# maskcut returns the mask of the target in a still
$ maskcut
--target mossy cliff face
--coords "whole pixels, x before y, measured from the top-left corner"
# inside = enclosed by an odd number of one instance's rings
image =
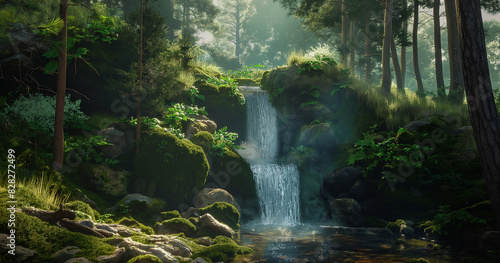
[[[134,175],[132,186],[133,190],[149,196],[153,196],[165,199],[170,208],[176,208],[178,204],[186,203],[194,197],[196,189],[200,189],[204,186],[209,170],[209,165],[202,148],[184,139],[179,139],[171,133],[164,132],[160,130],[156,130],[150,134],[145,136],[141,150],[135,161]]]

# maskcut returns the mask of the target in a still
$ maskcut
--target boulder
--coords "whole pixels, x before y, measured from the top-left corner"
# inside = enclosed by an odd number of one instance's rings
[[[210,233],[214,235],[214,236],[221,235],[232,238],[235,234],[235,232],[228,226],[216,220],[212,215],[208,214],[205,214],[200,217],[199,222],[199,229],[208,231]]]
[[[15,256],[18,262],[29,262],[39,254],[35,251],[16,244],[15,249]],[[0,233],[0,249],[2,252],[7,254],[7,250],[11,250],[13,248],[10,248],[10,247],[6,245],[10,243],[8,239],[7,240],[8,235],[6,234]]]
[[[124,258],[125,252],[125,248],[119,248],[115,250],[115,252],[111,255],[103,255],[98,257],[98,262],[103,263],[119,263],[128,261]]]
[[[215,133],[217,129],[217,125],[214,121],[209,119],[205,116],[201,116],[197,115],[198,116],[194,116],[194,121],[190,121],[188,124],[186,129],[185,136],[189,140],[192,136],[201,131],[205,131],[210,133],[213,134]]]
[[[335,197],[342,193],[348,193],[356,181],[362,178],[362,169],[359,167],[344,167],[331,172],[325,175],[323,179],[323,183],[321,187],[321,192],[325,198],[331,197]]]
[[[189,257],[192,255],[192,251],[190,247],[180,240],[176,239],[173,240],[168,243],[173,247],[174,251],[172,254],[183,257]]]
[[[158,257],[163,263],[177,263],[178,261],[168,252],[160,248],[157,247],[151,248],[147,251],[154,255]]]
[[[191,262],[193,263],[205,263],[207,262],[203,260],[203,259],[199,257],[197,258],[196,259]]]
[[[329,202],[330,209],[332,214],[332,217],[338,220],[339,222],[348,226],[357,227],[363,226],[365,217],[362,209],[360,205],[356,200],[352,199],[343,198],[341,199],[336,199]]]
[[[72,258],[64,262],[65,263],[91,263],[93,262],[83,257],[78,257],[80,258]]]
[[[206,237],[200,237],[199,239],[198,237],[199,244],[205,246],[209,246],[213,244],[213,243],[210,238]]]
[[[53,260],[56,262],[64,262],[74,257],[78,252],[82,251],[81,249],[75,246],[68,246],[56,252],[52,255]]]
[[[429,119],[423,119],[421,120],[416,120],[409,123],[404,126],[404,129],[408,130],[409,132],[413,132],[419,128],[423,126],[431,124]]]
[[[105,157],[115,159],[126,154],[128,152],[133,148],[133,142],[134,144],[133,138],[127,138],[125,133],[115,128],[112,127],[101,130],[97,134],[106,138],[106,142],[110,143],[112,145],[105,145],[101,147],[103,153]]]
[[[366,178],[361,178],[356,181],[349,191],[349,195],[351,196],[359,202],[360,202],[367,199],[376,197],[377,188],[377,184],[375,180],[365,179]]]
[[[231,204],[237,208],[239,211],[240,209],[239,205],[237,202],[231,194],[225,190],[220,188],[212,189],[214,188],[205,188],[197,194],[194,199],[194,206],[197,208],[201,208],[206,207],[215,203],[216,202],[225,202]]]
[[[155,228],[155,233],[160,234],[166,235],[167,234],[172,234],[183,233],[187,236],[191,235],[196,231],[196,227],[188,220],[184,218],[171,218],[173,219],[166,220],[160,223],[156,223]]]
[[[326,148],[330,148],[338,144],[338,143],[333,125],[326,123],[318,123],[320,124],[315,124],[306,128],[300,133],[299,138],[296,143],[296,145],[301,145],[305,147],[309,147],[317,150],[321,150]]]
[[[129,193],[127,190],[131,174],[129,171],[118,168],[113,168],[105,164],[86,163],[79,166],[73,176],[76,182],[91,189],[95,189],[96,192],[113,197],[121,197]]]

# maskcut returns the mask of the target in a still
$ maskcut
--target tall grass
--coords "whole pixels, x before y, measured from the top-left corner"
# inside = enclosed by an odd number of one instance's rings
[[[430,116],[442,116],[455,118],[463,125],[469,124],[469,117],[466,103],[455,104],[445,100],[437,100],[429,96],[420,97],[413,91],[406,89],[404,93],[398,93],[396,87],[392,86],[390,95],[382,93],[381,88],[372,86],[360,80],[354,78],[352,81],[352,89],[356,91],[359,102],[364,104],[375,113],[380,118],[384,120],[389,129],[396,129],[414,120]]]

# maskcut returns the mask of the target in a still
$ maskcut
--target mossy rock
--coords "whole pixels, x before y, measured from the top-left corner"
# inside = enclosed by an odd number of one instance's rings
[[[249,78],[236,78],[236,80],[238,84],[238,86],[259,86],[259,83],[253,79]]]
[[[162,263],[162,262],[157,256],[149,254],[145,255],[143,255],[137,256],[127,261],[127,263]]]
[[[169,207],[176,207],[178,204],[190,202],[194,196],[193,189],[202,189],[205,183],[208,173],[209,165],[203,149],[187,140],[178,138],[173,134],[159,130],[156,130],[150,134],[145,136],[144,142],[140,152],[135,161],[133,190],[144,194],[148,196],[153,196],[169,200]]]
[[[108,165],[102,164],[97,164],[88,162],[84,162],[77,167],[75,171],[71,175],[71,177],[78,185],[88,189],[92,189],[98,193],[113,198],[118,198],[127,194],[128,185],[132,174],[128,171],[120,169],[116,169]]]
[[[183,233],[187,236],[191,236],[196,230],[196,226],[187,219],[183,218],[171,218],[173,219],[166,220],[162,222],[157,222],[155,226],[156,232],[159,234],[168,234]]]
[[[162,219],[167,220],[174,218],[180,218],[181,216],[179,212],[180,211],[174,210],[172,211],[161,212]]]
[[[253,250],[247,247],[239,246],[234,241],[229,238],[221,236],[219,236],[213,239],[214,244],[203,250],[193,255],[192,258],[200,257],[208,262],[232,262],[237,255],[248,254],[253,252]]]
[[[208,113],[208,117],[216,122],[218,127],[228,127],[228,131],[238,133],[240,138],[244,138],[246,130],[246,107],[239,102],[243,96],[241,93],[234,94],[231,87],[227,86],[223,86],[219,87],[206,82],[200,83],[195,84],[199,91],[199,94],[205,96],[205,101],[197,100],[195,101],[197,105],[205,107]]]
[[[100,218],[100,213],[90,207],[90,205],[81,201],[71,201],[73,202],[66,203],[63,205],[67,208],[72,210],[81,212],[91,217],[92,220],[94,221]],[[80,218],[83,219],[88,219],[86,218]]]
[[[230,228],[236,229],[240,227],[239,222],[240,214],[236,208],[232,205],[228,203],[224,202],[216,202],[211,205],[204,208],[198,209],[202,215],[208,213],[212,215],[216,219],[220,222],[227,224]]]
[[[387,228],[393,232],[395,234],[399,234],[402,226],[407,224],[406,223],[404,220],[400,219],[397,220],[393,222],[389,222],[386,226],[386,228]]]
[[[209,132],[205,131],[200,131],[190,138],[190,141],[194,144],[199,146],[203,149],[206,154],[208,154],[211,148],[214,141],[213,137]]]
[[[16,212],[16,226],[15,230],[16,242],[16,246],[22,246],[34,250],[39,254],[29,262],[53,262],[52,254],[68,246],[76,246],[83,250],[79,252],[74,257],[84,257],[93,262],[97,262],[97,257],[101,255],[106,255],[113,254],[116,248],[106,243],[101,239],[88,235],[69,231],[69,230],[50,224],[35,217],[29,216],[21,212]],[[0,209],[0,232],[5,233],[9,233],[9,229],[7,223],[9,213],[7,209]],[[7,192],[5,188],[0,188],[0,202],[5,203],[7,200]],[[7,253],[2,253],[0,256],[0,262],[10,262],[11,256]]]
[[[144,233],[148,235],[154,235],[154,232],[152,228],[145,225],[132,218],[124,218],[120,220],[119,219],[118,224],[123,225],[129,227],[138,228],[140,229],[142,233]]]
[[[211,165],[212,165],[205,188],[222,188],[230,193],[236,200],[242,209],[242,213],[246,220],[257,214],[259,210],[258,201],[254,178],[250,166],[238,153],[233,150],[226,148],[224,152],[223,156],[214,156]]]

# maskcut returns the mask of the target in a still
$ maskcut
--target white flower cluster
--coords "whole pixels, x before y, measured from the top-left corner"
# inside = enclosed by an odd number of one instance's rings
[[[13,103],[5,108],[1,114],[3,118],[9,122],[16,120],[27,123],[34,128],[44,133],[52,134],[54,130],[55,110],[56,100],[55,96],[47,96],[40,94],[30,95],[27,97],[21,96]],[[83,121],[90,118],[80,111],[80,100],[72,102],[69,95],[65,96],[64,117],[64,124],[73,127],[77,127],[83,123]]]

